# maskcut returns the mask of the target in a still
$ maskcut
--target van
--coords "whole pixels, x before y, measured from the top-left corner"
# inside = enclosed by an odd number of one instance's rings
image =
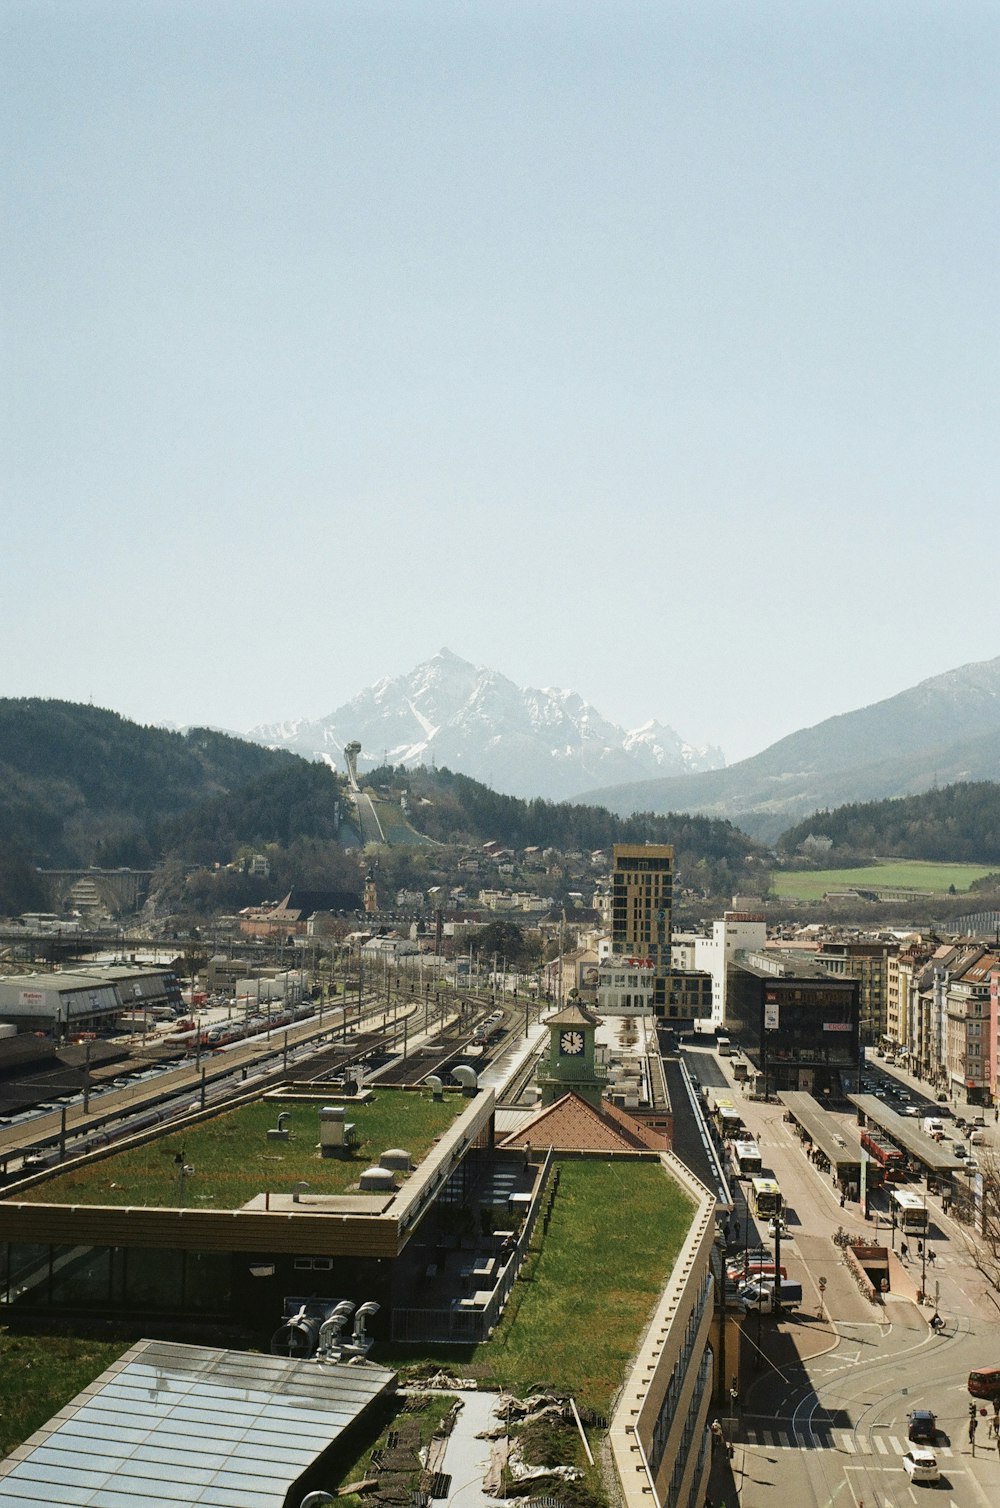
[[[921,1124],[924,1132],[932,1136],[944,1134],[944,1128],[941,1119],[936,1116],[923,1117]]]

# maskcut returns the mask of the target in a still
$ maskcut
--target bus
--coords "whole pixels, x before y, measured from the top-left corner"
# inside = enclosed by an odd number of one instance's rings
[[[860,1140],[862,1147],[869,1155],[884,1171],[886,1178],[905,1177],[905,1154],[879,1130],[869,1127],[862,1132]]]
[[[719,1056],[731,1056],[731,1042],[729,1037],[725,1036],[719,1036],[716,1040],[716,1050]]]
[[[733,1139],[742,1133],[745,1135],[742,1117],[732,1100],[713,1091],[710,1100],[710,1113],[719,1134],[723,1139]]]
[[[762,1161],[758,1146],[753,1140],[736,1140],[733,1147],[733,1160],[738,1176],[745,1177],[753,1177],[761,1174],[762,1168]]]
[[[782,1211],[782,1196],[778,1182],[772,1178],[758,1176],[752,1178],[748,1202],[755,1217],[769,1219],[780,1215]]]
[[[895,1223],[905,1232],[913,1232],[921,1236],[926,1234],[928,1223],[928,1213],[925,1201],[922,1197],[908,1190],[893,1190],[890,1196],[890,1210]]]

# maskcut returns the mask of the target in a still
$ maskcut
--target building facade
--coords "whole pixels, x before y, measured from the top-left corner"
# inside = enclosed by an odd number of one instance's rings
[[[669,845],[614,845],[613,854],[611,924],[611,951],[601,963],[598,978],[598,1007],[606,1013],[650,1013],[658,1020],[679,1023],[711,1018],[712,984],[710,975],[674,968],[672,953],[673,848]]]
[[[744,954],[734,970],[729,1013],[730,1029],[751,1063],[763,1094],[799,1090],[834,1096],[857,1090],[860,1064],[859,1009],[860,986],[858,980],[833,977],[814,961],[770,951]]]

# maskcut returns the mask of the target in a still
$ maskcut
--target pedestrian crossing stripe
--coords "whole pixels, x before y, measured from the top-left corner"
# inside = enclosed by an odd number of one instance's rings
[[[832,1431],[816,1430],[809,1435],[751,1427],[746,1430],[746,1444],[771,1449],[837,1449],[848,1455],[902,1456],[912,1448],[910,1442],[893,1435],[876,1434],[856,1436],[845,1431],[834,1435]],[[933,1447],[938,1457],[944,1459],[954,1456],[955,1452],[950,1445],[937,1444]]]

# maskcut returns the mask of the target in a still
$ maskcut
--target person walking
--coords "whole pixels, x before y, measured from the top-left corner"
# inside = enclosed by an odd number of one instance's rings
[[[975,1456],[975,1440],[978,1420],[974,1414],[969,1418],[968,1435],[969,1441],[972,1451],[972,1455]]]
[[[918,1256],[922,1255],[923,1251],[923,1241],[918,1239],[917,1246],[917,1254]]]
[[[932,1264],[936,1261],[936,1256],[933,1250],[928,1246],[926,1253],[926,1258],[928,1263]]]
[[[900,1253],[901,1257],[904,1261],[908,1261],[909,1253],[908,1245],[905,1241],[901,1241],[900,1248]]]

